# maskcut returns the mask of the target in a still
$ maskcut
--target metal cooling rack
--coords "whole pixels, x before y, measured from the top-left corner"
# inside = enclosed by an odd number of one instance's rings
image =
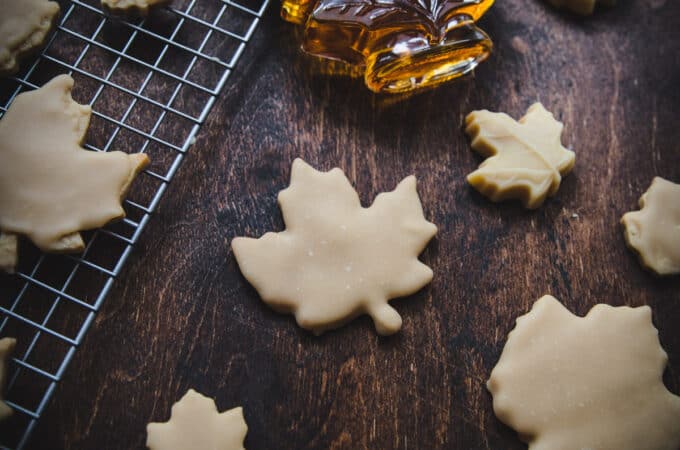
[[[0,447],[20,449],[24,447],[83,338],[153,212],[219,94],[225,86],[270,0],[174,0],[172,6],[155,11],[147,20],[124,21],[104,16],[97,0],[62,0],[59,25],[38,57],[17,77],[0,81],[0,118],[19,93],[38,87],[59,73],[69,73],[75,78],[74,99],[80,103],[92,105],[93,112],[86,148],[96,151],[118,150],[149,153],[152,165],[136,179],[125,203],[127,219],[83,235],[86,242],[84,254],[74,256],[44,255],[28,244],[22,244],[18,273],[12,276],[0,275],[0,336],[14,336],[19,342],[10,364],[6,400],[16,413],[0,425]]]

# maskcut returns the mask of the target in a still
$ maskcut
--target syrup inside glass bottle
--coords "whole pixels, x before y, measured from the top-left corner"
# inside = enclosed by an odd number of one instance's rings
[[[491,39],[474,24],[492,4],[495,0],[283,0],[281,15],[286,20],[304,26],[302,48],[310,54],[340,61],[365,68],[364,77],[366,85],[373,91],[398,93],[436,85],[469,72],[488,56],[492,47]]]

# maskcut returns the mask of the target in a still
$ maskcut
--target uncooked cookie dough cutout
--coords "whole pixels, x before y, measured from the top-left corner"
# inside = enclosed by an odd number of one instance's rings
[[[623,215],[621,222],[624,226],[624,237],[629,247],[638,254],[642,265],[660,275],[671,275],[680,273],[680,184],[673,183],[660,177],[655,177],[650,187],[641,197],[639,201],[640,210],[627,213]]]
[[[108,12],[114,15],[121,16],[139,16],[143,17],[147,16],[151,8],[160,7],[160,6],[169,4],[172,0],[101,0],[103,8]]]
[[[562,177],[570,172],[575,162],[575,153],[563,147],[560,141],[563,125],[539,103],[534,103],[520,120],[516,121],[506,114],[491,112],[486,110],[474,111],[466,117],[466,133],[471,137],[471,147],[487,159],[473,172],[467,176],[467,180],[475,189],[495,202],[511,199],[519,199],[526,208],[533,209],[540,207],[548,196],[554,196],[559,188]]]
[[[4,389],[6,383],[7,373],[7,361],[13,352],[16,344],[16,340],[12,338],[2,338],[0,341],[0,422],[12,414],[12,409],[4,402],[2,392]]]
[[[191,389],[172,407],[170,421],[162,423],[148,423],[147,428],[147,447],[152,450],[244,450],[244,441],[248,428],[244,419],[242,407],[238,407],[219,413],[215,404],[214,400]]]
[[[555,7],[567,9],[577,14],[584,15],[590,15],[593,13],[596,3],[605,6],[612,6],[617,2],[614,0],[546,0]]]
[[[362,207],[357,193],[339,167],[327,172],[318,171],[299,159],[293,162],[290,186],[279,193],[278,200],[286,226],[284,231],[276,233],[270,232],[258,239],[236,237],[231,244],[241,272],[268,305],[281,312],[292,312],[300,326],[317,334],[336,327],[363,313],[370,315],[379,334],[387,335],[397,332],[403,323],[400,315],[388,303],[389,299],[413,294],[432,280],[433,272],[417,258],[438,229],[425,219],[416,188],[415,176],[406,177],[392,192],[379,194],[369,208]]]
[[[75,252],[83,250],[84,244],[79,231],[100,227],[125,215],[121,202],[134,178],[150,162],[146,154],[128,154],[121,152],[98,152],[85,150],[81,146],[88,128],[91,111],[90,107],[77,104],[71,97],[73,79],[66,74],[53,79],[41,88],[18,95],[0,121],[0,226],[2,246],[0,256],[4,265],[16,260],[17,245],[13,235],[24,235],[42,250],[48,252]]]
[[[12,74],[18,70],[20,59],[36,51],[42,47],[48,35],[52,29],[60,11],[59,4],[53,1],[43,0],[0,0],[0,75]]]
[[[661,377],[667,362],[667,355],[660,344],[649,307],[613,307],[603,304],[595,305],[584,318],[574,315],[553,297],[546,295],[537,301],[530,312],[518,318],[514,329],[510,333],[500,358],[486,385],[493,396],[493,411],[501,421],[515,429],[532,450],[571,450],[578,449],[601,450],[677,450],[680,446],[680,398],[667,390]]]

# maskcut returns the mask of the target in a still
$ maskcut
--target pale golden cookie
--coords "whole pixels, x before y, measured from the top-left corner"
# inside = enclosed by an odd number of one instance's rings
[[[79,231],[100,227],[113,220],[123,218],[125,214],[121,202],[134,178],[150,162],[145,154],[128,154],[121,152],[101,152],[87,151],[80,146],[87,130],[91,113],[90,107],[77,104],[71,99],[72,77],[61,74],[39,89],[20,94],[14,101],[0,122],[0,231],[5,234],[4,240],[13,235],[25,235],[45,252],[70,252],[81,251],[84,245]],[[10,257],[3,248],[3,261]]]
[[[60,10],[58,3],[46,0],[0,0],[0,75],[11,74],[18,70],[21,58],[41,48],[53,27]]]
[[[680,398],[667,390],[662,381],[662,376],[668,357],[660,345],[657,330],[652,324],[650,307],[613,307],[599,303],[583,318],[574,315],[553,297],[546,295],[537,301],[530,312],[517,319],[516,326],[510,333],[499,361],[492,372],[487,386],[493,397],[494,412],[501,421],[515,429],[532,450],[677,450],[680,446]]]
[[[607,6],[612,6],[615,4],[615,0],[547,0],[549,3],[558,8],[565,8],[575,13],[583,15],[589,15],[593,13],[596,3]]]
[[[147,16],[151,8],[169,4],[172,0],[101,0],[103,8],[110,13],[114,15],[127,16],[141,16],[143,17]]]
[[[638,254],[641,262],[644,266],[660,275],[670,275],[680,273],[680,184],[673,183],[660,177],[655,177],[650,187],[641,197],[639,201],[640,210],[624,214],[620,222],[625,226],[624,235],[628,246]]]
[[[563,125],[539,103],[535,103],[519,121],[514,120],[506,114],[490,112],[486,110],[474,111],[466,117],[466,133],[470,136],[472,148],[487,158],[478,169],[467,176],[468,182],[481,193],[496,202],[508,199],[520,199],[526,208],[535,209],[542,205],[547,196],[555,195],[560,185],[562,177],[570,172],[575,162],[575,153],[562,146],[560,141]]]
[[[241,407],[234,408],[225,412],[219,413],[213,400],[191,389],[172,407],[170,421],[163,423],[151,423],[147,425],[147,447],[152,450],[244,450],[243,444],[248,428],[243,416],[243,411]]]
[[[418,256],[437,231],[436,226],[425,219],[413,176],[406,177],[392,192],[379,194],[369,208],[362,207],[358,195],[340,169],[336,168],[328,172],[319,172],[297,158],[293,163],[290,186],[279,193],[278,199],[286,226],[285,231],[266,234],[259,239],[235,238],[232,242],[233,251],[242,272],[267,304],[280,312],[292,312],[300,326],[317,334],[340,325],[363,313],[371,315],[378,333],[385,335],[397,332],[402,326],[401,316],[387,303],[389,299],[412,294],[431,281],[433,274],[430,268],[418,260]]]
[[[2,392],[6,384],[7,372],[7,361],[14,350],[16,344],[16,340],[12,338],[2,338],[0,341],[0,422],[12,414],[12,410],[3,400]]]

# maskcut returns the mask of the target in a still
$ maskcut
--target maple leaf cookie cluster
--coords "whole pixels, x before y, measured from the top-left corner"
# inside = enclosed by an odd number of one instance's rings
[[[614,307],[598,303],[583,318],[575,315],[548,294],[536,301],[530,311],[517,319],[487,383],[497,418],[515,430],[531,449],[668,450],[680,448],[680,398],[665,387],[662,377],[668,358],[661,345],[649,307]],[[292,314],[299,326],[318,335],[341,326],[361,315],[369,315],[379,335],[395,334],[402,328],[402,317],[388,301],[416,293],[433,280],[433,270],[418,258],[437,233],[437,226],[426,219],[413,175],[407,176],[390,192],[382,192],[365,208],[348,178],[339,167],[323,173],[297,158],[292,164],[289,186],[277,195],[286,229],[256,238],[235,237],[230,244],[240,271],[266,304],[277,311]],[[35,91],[18,95],[0,123],[0,268],[11,273],[17,265],[19,237],[24,237],[45,252],[81,252],[84,247],[81,231],[97,228],[125,216],[121,203],[135,178],[150,162],[145,154],[87,152],[82,146],[91,116],[90,107],[78,104],[70,97],[74,79],[62,74]],[[486,110],[472,111],[464,121],[473,149],[486,158],[467,178],[468,184],[492,201],[519,200],[526,209],[537,209],[557,193],[562,181],[575,166],[575,152],[562,146],[563,124],[538,102],[518,121],[505,114]],[[220,413],[214,400],[191,389],[171,409],[169,421],[148,423],[146,446],[152,450],[203,449],[242,450],[248,429],[241,406]],[[644,266],[659,275],[680,274],[680,186],[657,176],[640,199],[640,210],[622,216],[625,240]],[[40,0],[7,0],[6,16],[0,17],[0,73],[11,73],[25,54],[40,48],[59,11],[57,3]],[[113,14],[146,15],[154,5],[167,4],[168,0],[102,0],[103,7]],[[5,384],[7,363],[17,343],[13,338],[0,339],[0,388]],[[596,0],[548,1],[584,14],[591,13]],[[345,6],[323,2],[315,17]],[[0,421],[13,413],[0,394]],[[7,16],[18,26],[9,35]],[[361,19],[365,4],[352,12]],[[480,15],[491,3],[480,3]]]

